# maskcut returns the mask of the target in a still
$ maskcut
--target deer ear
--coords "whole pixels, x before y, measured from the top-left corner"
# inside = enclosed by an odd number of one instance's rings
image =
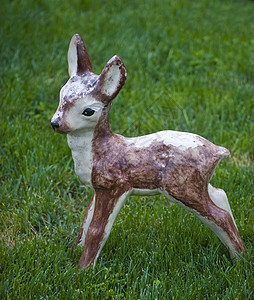
[[[70,77],[76,74],[82,74],[87,72],[88,71],[92,72],[92,65],[84,43],[81,37],[77,34],[75,34],[72,38],[69,46],[68,55],[68,63],[69,75]]]
[[[104,68],[97,81],[95,88],[95,93],[99,96],[101,101],[106,103],[115,98],[123,86],[125,82],[127,76],[127,72],[125,67],[120,57],[116,55],[110,59]]]

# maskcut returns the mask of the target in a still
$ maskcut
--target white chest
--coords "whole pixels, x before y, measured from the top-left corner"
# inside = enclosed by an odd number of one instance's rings
[[[91,186],[92,161],[92,141],[93,133],[91,132],[86,132],[88,133],[76,134],[78,133],[72,134],[68,134],[67,137],[68,144],[72,152],[72,156],[74,161],[75,172],[76,174],[79,178],[81,182],[87,185]]]

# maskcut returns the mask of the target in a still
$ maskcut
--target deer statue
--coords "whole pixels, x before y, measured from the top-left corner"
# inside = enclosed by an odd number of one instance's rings
[[[101,74],[97,75],[93,73],[91,61],[82,38],[77,34],[71,38],[68,53],[68,66],[70,78],[60,91],[60,100],[59,105],[51,121],[51,125],[56,132],[66,134],[69,147],[71,149],[75,167],[75,171],[81,182],[94,189],[94,194],[86,209],[81,228],[78,235],[78,245],[85,246],[79,262],[79,268],[88,268],[94,265],[111,231],[114,222],[127,197],[131,195],[150,195],[161,194],[194,214],[217,235],[222,242],[228,249],[232,260],[244,252],[244,247],[232,214],[227,197],[224,191],[213,187],[209,182],[218,162],[230,154],[228,150],[212,143],[196,134],[166,130],[143,136],[127,138],[111,132],[109,121],[109,113],[112,102],[123,86],[127,77],[126,69],[120,57],[114,56],[108,61]]]

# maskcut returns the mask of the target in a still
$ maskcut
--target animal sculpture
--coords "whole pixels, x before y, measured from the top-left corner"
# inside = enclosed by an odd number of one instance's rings
[[[230,154],[227,149],[215,145],[206,139],[195,134],[166,130],[143,136],[127,138],[112,132],[109,123],[109,113],[112,102],[124,85],[127,74],[126,69],[120,57],[114,55],[108,62],[99,76],[92,72],[92,64],[83,41],[77,34],[72,37],[69,47],[68,56],[69,79],[60,92],[60,103],[51,121],[51,125],[56,132],[66,134],[69,146],[72,152],[76,173],[80,181],[93,189],[94,194],[86,209],[82,225],[78,237],[78,244],[84,248],[79,264],[79,268],[88,268],[95,263],[111,231],[114,222],[127,197],[131,195],[151,195],[160,194],[193,213],[216,234],[229,251],[232,258],[236,257],[244,251],[244,247],[236,226],[225,192],[212,186],[209,182],[218,163]]]

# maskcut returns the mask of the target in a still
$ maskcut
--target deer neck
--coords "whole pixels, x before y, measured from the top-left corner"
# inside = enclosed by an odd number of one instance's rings
[[[112,134],[109,121],[109,113],[111,104],[104,106],[104,110],[95,128],[94,133],[94,141],[98,141],[97,142],[112,135]]]
[[[92,142],[94,134],[94,131],[80,131],[78,132],[73,132],[69,134],[67,134],[67,138],[68,144],[72,152],[72,155],[74,162],[75,171],[80,180],[85,184],[91,186],[92,161]]]
[[[72,155],[74,162],[75,171],[81,182],[92,187],[91,176],[92,178],[93,156],[93,149],[94,141],[95,139],[99,145],[100,143],[99,141],[104,139],[108,137],[112,134],[110,128],[108,114],[111,105],[105,107],[105,111],[101,116],[98,123],[94,129],[90,130],[85,130],[75,131],[71,133],[67,134],[67,138],[68,144],[72,152]]]

